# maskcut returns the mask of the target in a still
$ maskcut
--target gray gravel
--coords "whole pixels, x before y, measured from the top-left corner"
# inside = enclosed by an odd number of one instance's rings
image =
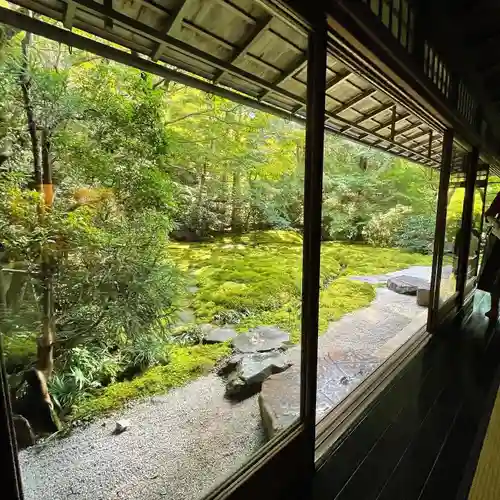
[[[97,420],[85,428],[77,429],[68,437],[24,450],[19,454],[26,500],[96,500],[139,499],[196,500],[213,488],[245,462],[265,442],[256,395],[237,404],[224,399],[224,381],[213,374],[201,378],[164,396],[158,396],[134,403],[114,416]],[[350,314],[331,325],[327,333],[320,338],[320,354],[334,347],[355,350],[372,351],[410,322],[417,309],[414,297],[401,296],[384,289],[378,289],[376,298],[369,307]],[[381,276],[350,278],[377,283],[385,281],[389,276],[407,273],[428,279],[430,268],[422,266]],[[130,429],[119,435],[112,435],[117,419],[128,419],[131,423]],[[300,350],[297,346],[287,352],[298,363],[300,359]],[[373,328],[373,321],[381,328]]]
[[[134,404],[117,416],[97,420],[87,427],[75,430],[69,437],[25,450],[19,454],[26,500],[83,500],[134,499],[149,500],[156,499],[195,500],[214,487],[249,458],[265,442],[256,397],[235,404],[224,399],[224,382],[214,374],[201,378],[164,396],[150,398]],[[131,428],[120,435],[112,435],[117,418],[130,420]]]

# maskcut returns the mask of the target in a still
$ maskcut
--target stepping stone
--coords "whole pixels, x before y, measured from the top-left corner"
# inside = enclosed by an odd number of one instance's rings
[[[259,400],[260,411],[263,425],[269,439],[282,430],[294,423],[300,416],[300,386],[301,380],[300,365],[295,365],[281,373],[271,376],[263,382]],[[316,412],[317,422],[321,419],[341,401],[381,363],[377,361],[338,361],[335,354],[332,356],[326,355],[318,359],[318,378]]]
[[[285,358],[283,354],[278,352],[267,352],[265,353],[254,353],[243,356],[236,364],[236,370],[229,376],[226,388],[226,397],[233,399],[242,400],[258,392],[261,388],[263,382],[270,376],[287,370],[291,365]]]
[[[234,348],[243,353],[250,353],[270,351],[275,349],[288,347],[286,344],[289,340],[289,334],[277,327],[267,326],[262,326],[251,329],[246,333],[238,334],[231,342]]]
[[[235,371],[239,364],[242,360],[245,355],[240,353],[241,354],[234,354],[222,361],[220,365],[217,370],[217,374],[222,377],[228,376],[231,372]]]
[[[205,335],[203,339],[204,343],[211,344],[216,343],[220,343],[228,341],[232,339],[238,335],[234,329],[225,327],[215,328],[209,330]]]
[[[420,278],[415,277],[406,275],[400,275],[402,276],[392,277],[387,280],[387,288],[397,293],[409,295],[416,295],[418,288],[424,288],[428,286],[428,282]]]
[[[178,319],[181,324],[190,323],[195,321],[195,316],[194,311],[190,310],[191,309],[187,309],[182,311],[178,311],[177,314]]]

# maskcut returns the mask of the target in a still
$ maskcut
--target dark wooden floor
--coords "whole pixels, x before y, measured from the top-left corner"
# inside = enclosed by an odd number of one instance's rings
[[[496,325],[489,325],[484,315],[484,304],[479,303],[469,320],[463,325],[451,328],[441,336],[434,338],[407,366],[339,445],[332,457],[319,473],[314,499],[359,500],[372,499],[388,500],[437,499],[441,500],[456,499],[461,483],[468,482],[471,452],[483,416],[491,405],[491,388],[500,360],[500,333]]]

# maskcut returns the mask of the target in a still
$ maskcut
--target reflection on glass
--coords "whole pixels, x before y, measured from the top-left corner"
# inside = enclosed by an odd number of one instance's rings
[[[25,498],[35,500],[168,498],[196,500],[243,464],[273,436],[297,420],[300,412],[300,340],[304,159],[304,129],[298,125],[234,103],[35,36],[30,38],[21,33],[5,47],[1,58],[0,151],[9,145],[9,154],[1,157],[0,184],[0,321],[14,412]],[[55,197],[38,191],[33,179],[33,149],[20,84],[26,70],[20,44],[29,52],[29,96],[35,116],[39,145],[44,154],[34,158],[53,173]]]
[[[484,168],[480,162],[474,192],[472,222],[471,236],[467,274],[468,279],[475,277],[478,273],[480,261],[481,245],[483,237],[483,215],[485,204],[485,184],[487,177],[487,172]]]
[[[436,199],[439,177],[438,172],[349,142],[335,136],[325,136],[323,227],[323,240],[321,254],[320,327],[318,369],[317,420],[321,419],[342,400],[426,323],[427,311],[424,301],[431,275]],[[423,291],[419,304],[416,295],[417,287]]]
[[[466,152],[455,144],[453,153],[452,170],[447,198],[447,204],[445,238],[439,296],[440,303],[443,304],[457,292],[457,279],[459,260],[459,253],[464,236],[461,229],[462,221],[465,192],[465,182]]]

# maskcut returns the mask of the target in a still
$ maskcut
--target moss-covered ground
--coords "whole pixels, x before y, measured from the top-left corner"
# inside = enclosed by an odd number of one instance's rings
[[[217,321],[236,324],[236,329],[240,331],[259,325],[276,325],[290,332],[292,341],[298,342],[300,330],[300,302],[302,267],[302,240],[299,234],[282,231],[268,231],[237,237],[225,237],[210,243],[175,243],[170,245],[169,252],[180,268],[190,277],[199,290],[190,298],[188,306],[195,312],[198,323],[209,323]],[[336,320],[347,313],[368,305],[375,297],[375,289],[372,285],[350,280],[348,276],[381,274],[415,265],[431,265],[432,257],[403,251],[398,249],[374,248],[369,246],[329,242],[322,245],[321,260],[320,334],[326,330],[329,322]]]
[[[85,399],[74,408],[71,416],[72,420],[87,420],[120,408],[128,401],[156,394],[165,393],[172,389],[183,385],[193,379],[210,371],[219,359],[229,354],[231,348],[223,343],[219,345],[199,345],[188,347],[177,347],[172,349],[169,365],[152,367],[139,376],[129,381],[125,381],[112,384],[97,392],[95,396]]]
[[[300,302],[302,267],[302,240],[299,234],[283,231],[268,231],[237,237],[225,237],[209,243],[171,243],[168,250],[169,255],[186,275],[188,285],[196,285],[196,293],[188,293],[181,299],[182,305],[195,311],[196,323],[232,323],[239,332],[260,325],[276,325],[291,333],[292,342],[298,342],[300,330]],[[337,320],[347,313],[368,305],[375,296],[375,287],[369,284],[350,280],[348,276],[381,274],[415,265],[431,265],[432,257],[391,249],[374,248],[370,246],[328,242],[321,246],[320,334],[326,330],[329,322]],[[211,369],[217,361],[229,353],[231,349],[225,345],[198,345],[191,347],[173,347],[169,364],[152,368],[132,380],[113,384],[98,391],[94,396],[79,403],[72,413],[72,419],[85,420],[121,407],[129,400],[165,392],[182,385]]]

